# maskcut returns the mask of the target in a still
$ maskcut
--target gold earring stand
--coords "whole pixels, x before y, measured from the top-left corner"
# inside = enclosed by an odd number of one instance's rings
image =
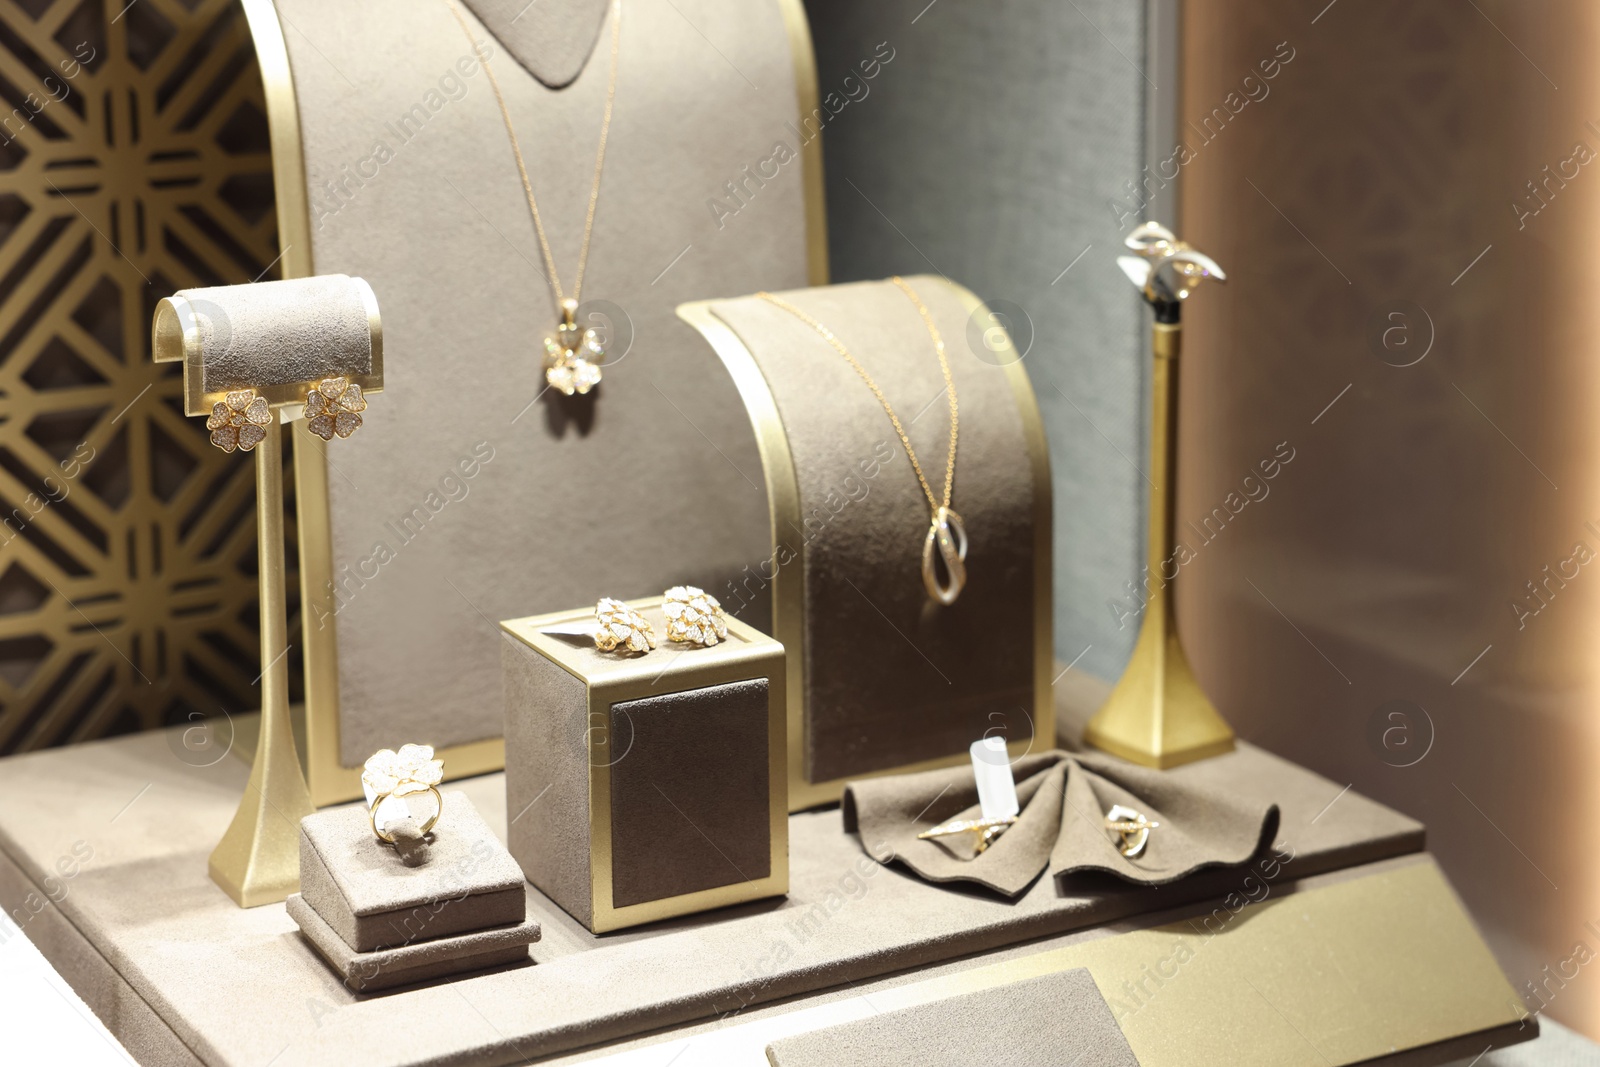
[[[244,795],[230,825],[209,858],[209,875],[240,907],[249,908],[282,901],[299,889],[299,845],[300,819],[315,812],[292,733],[288,695],[287,622],[284,546],[282,427],[276,410],[264,440],[257,446],[258,548],[260,563],[260,608],[262,673],[260,735]]]
[[[297,752],[290,719],[284,536],[283,460],[281,413],[273,409],[262,440],[255,448],[257,503],[261,652],[262,661],[260,732],[245,792],[235,816],[210,857],[208,867],[211,878],[240,906],[248,908],[282,901],[299,889],[299,819],[315,811]],[[187,415],[206,414],[199,330],[193,327],[193,313],[180,298],[169,297],[158,303],[152,327],[152,353],[156,363],[184,362]]]
[[[1151,590],[1132,657],[1109,698],[1085,728],[1086,743],[1140,765],[1163,769],[1225,753],[1234,748],[1234,733],[1196,681],[1177,630],[1172,589],[1179,562],[1175,559],[1176,441],[1182,303],[1201,279],[1227,280],[1215,263],[1155,223],[1145,223],[1126,242],[1138,255],[1120,257],[1119,263],[1154,308],[1151,445],[1146,587]]]

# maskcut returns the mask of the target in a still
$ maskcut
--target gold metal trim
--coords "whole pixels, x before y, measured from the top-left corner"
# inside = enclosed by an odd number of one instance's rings
[[[613,906],[610,761],[605,731],[586,730],[588,748],[591,915],[589,928],[600,933],[787,893],[789,884],[786,746],[787,663],[780,643],[734,617],[726,618],[729,639],[710,650],[677,654],[662,666],[663,652],[629,658],[619,657],[602,678],[582,669],[579,648],[540,632],[545,629],[592,621],[592,610],[576,610],[503,621],[499,627],[584,683],[591,714],[617,703],[766,676],[768,680],[769,875],[762,878],[620,907]],[[626,602],[637,612],[659,608],[664,596]]]
[[[807,284],[814,287],[829,284],[830,276],[822,138],[820,130],[817,135],[799,144],[805,219],[807,260]],[[805,128],[804,119],[820,110],[820,97],[814,48],[803,0],[778,0],[791,48],[801,129]]]
[[[328,590],[334,580],[326,444],[296,419],[293,432],[305,670],[304,766],[313,801],[320,807],[361,797],[360,767],[343,767],[340,752],[337,632]],[[312,228],[297,98],[283,30],[272,0],[242,0],[261,69],[271,141],[283,278],[305,277],[314,274]],[[820,136],[800,146],[804,191],[807,273],[813,285],[828,281],[828,254]],[[819,106],[815,60],[802,0],[778,0],[794,64],[798,106],[804,115]],[[451,780],[504,769],[503,737],[438,749]],[[374,335],[374,361],[379,359],[381,335]]]
[[[834,780],[813,782],[804,777],[805,707],[803,687],[807,650],[804,625],[805,554],[780,550],[779,532],[802,527],[801,505],[792,452],[774,396],[756,360],[737,333],[712,310],[712,301],[695,301],[678,306],[677,315],[703,335],[729,371],[744,402],[755,434],[768,490],[773,558],[793,557],[789,566],[776,568],[772,582],[773,634],[784,646],[791,663],[788,675],[788,745],[789,811],[798,811],[838,801],[848,781],[958,765],[970,759],[966,752]],[[997,351],[1017,403],[1030,458],[1035,505],[1034,638],[1034,737],[1007,746],[1014,758],[1034,749],[1055,747],[1054,704],[1050,688],[1053,657],[1052,501],[1048,451],[1039,408],[1026,372],[1007,337],[1005,349]],[[970,315],[984,305],[972,292],[944,278],[917,278],[918,285],[928,279],[950,287]]]

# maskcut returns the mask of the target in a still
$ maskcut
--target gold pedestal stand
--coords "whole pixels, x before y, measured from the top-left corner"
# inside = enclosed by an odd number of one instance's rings
[[[1172,585],[1182,561],[1175,557],[1176,440],[1182,302],[1202,279],[1227,280],[1218,265],[1157,224],[1147,222],[1134,231],[1125,243],[1139,255],[1120,257],[1119,263],[1153,307],[1151,462],[1145,589],[1149,595],[1137,641],[1127,668],[1108,699],[1084,730],[1086,743],[1143,766],[1168,768],[1233,750],[1234,734],[1195,680],[1176,627]]]
[[[239,906],[247,908],[282,901],[299,889],[299,820],[315,811],[296,748],[290,720],[284,545],[282,428],[276,412],[263,441],[256,448],[260,577],[261,654],[263,665],[260,734],[245,793],[231,823],[209,858],[209,875]]]
[[[260,598],[261,660],[262,664],[260,733],[243,799],[231,823],[209,860],[209,875],[241,908],[281,902],[299,889],[299,819],[315,811],[297,753],[290,720],[284,534],[283,459],[281,413],[274,408],[263,439],[255,448]],[[170,297],[158,304],[152,328],[155,362],[184,362],[186,411],[190,416],[206,414],[213,397],[205,396],[203,354],[194,309]]]

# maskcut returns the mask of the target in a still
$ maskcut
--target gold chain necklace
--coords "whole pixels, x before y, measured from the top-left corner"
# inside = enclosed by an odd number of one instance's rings
[[[605,354],[593,329],[578,330],[576,315],[588,259],[615,96],[620,35],[621,0],[613,0],[610,15],[612,23],[610,65],[604,111],[581,246],[570,299],[564,295],[555,262],[507,103],[487,57],[473,36],[458,0],[446,1],[485,72],[496,99],[509,138],[547,270],[547,279],[562,315],[555,337],[544,338],[546,383],[568,396],[588,393],[601,379],[600,363]]]
[[[763,290],[757,296],[788,312],[807,324],[834,348],[854,369],[884,409],[903,445],[931,510],[930,526],[924,540],[922,559],[922,578],[929,595],[946,606],[954,604],[966,582],[965,560],[968,542],[961,517],[950,508],[951,503],[959,427],[957,394],[946,355],[945,345],[929,311],[915,290],[900,276],[890,279],[915,305],[932,341],[945,382],[951,425],[942,500],[935,495],[901,421],[881,389],[867,370],[828,327],[793,305]],[[948,580],[941,583],[936,569],[935,552],[944,562]]]

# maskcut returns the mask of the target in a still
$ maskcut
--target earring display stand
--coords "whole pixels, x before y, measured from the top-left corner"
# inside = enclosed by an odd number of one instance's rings
[[[1145,582],[1154,584],[1131,658],[1109,698],[1085,729],[1085,742],[1130,761],[1154,768],[1167,768],[1231,751],[1235,742],[1232,729],[1210,701],[1194,675],[1177,628],[1174,586],[1182,556],[1176,555],[1175,520],[1178,467],[1177,440],[1183,302],[1204,279],[1227,280],[1214,261],[1192,249],[1159,224],[1147,223],[1135,230],[1126,245],[1141,254],[1119,257],[1119,265],[1136,283],[1155,314],[1151,329],[1152,368],[1151,485],[1149,494]]]
[[[284,547],[282,426],[275,414],[257,451],[258,544],[261,590],[261,656],[265,667],[261,680],[262,700],[260,734],[241,806],[208,860],[209,875],[240,907],[249,908],[282,901],[299,888],[299,820],[315,811],[299,760],[291,727],[288,694],[288,636]]]
[[[232,390],[248,388],[267,402],[270,416],[255,447],[262,671],[260,732],[242,802],[209,860],[210,875],[241,908],[281,902],[299,886],[298,844],[301,818],[315,811],[293,737],[289,701],[287,596],[285,566],[282,421],[298,412],[316,378],[345,375],[374,394],[383,390],[382,329],[374,294],[363,280],[337,276],[183,291],[158,303],[151,327],[154,361],[183,363],[186,415],[204,416]]]

